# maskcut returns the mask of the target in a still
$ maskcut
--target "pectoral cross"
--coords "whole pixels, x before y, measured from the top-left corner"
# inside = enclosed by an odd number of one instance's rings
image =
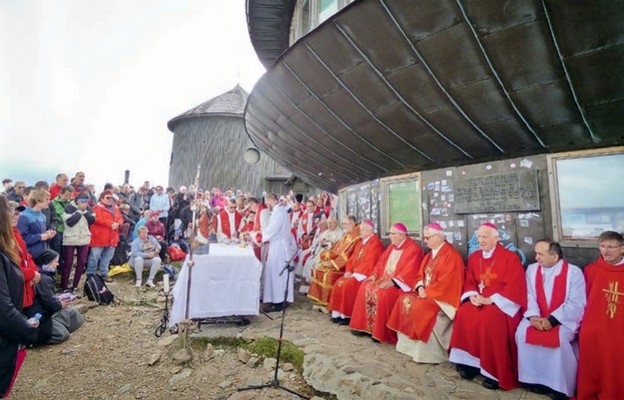
[[[480,277],[481,278],[480,282],[478,286],[480,294],[481,293],[482,293],[485,288],[485,287],[490,285],[490,280],[494,278],[497,278],[497,274],[492,274],[488,272],[487,274],[481,274]]]
[[[615,281],[613,282],[609,282],[609,289],[603,289],[608,303],[607,308],[607,313],[610,317],[612,320],[617,311],[617,306],[619,303],[619,296],[624,294],[623,292],[618,292],[618,288],[619,282]]]

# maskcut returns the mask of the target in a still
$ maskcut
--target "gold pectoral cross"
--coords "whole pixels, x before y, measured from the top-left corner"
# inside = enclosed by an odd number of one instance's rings
[[[487,274],[480,274],[480,282],[478,286],[479,290],[481,294],[485,288],[486,287],[490,285],[490,280],[494,278],[497,278],[497,274],[492,274],[488,272]]]
[[[619,282],[617,281],[610,281],[609,284],[609,289],[603,289],[608,303],[607,306],[607,314],[613,319],[617,311],[617,306],[619,303],[619,296],[624,295],[624,292],[618,292],[618,288]]]

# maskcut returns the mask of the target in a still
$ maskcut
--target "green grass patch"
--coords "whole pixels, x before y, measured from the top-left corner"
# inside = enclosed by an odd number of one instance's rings
[[[254,340],[248,340],[243,338],[231,337],[223,337],[205,338],[201,338],[193,339],[192,346],[195,350],[203,350],[209,344],[216,348],[243,348],[256,355],[261,360],[267,358],[276,357],[278,345],[278,340],[273,338],[265,337],[258,338]],[[298,371],[303,371],[303,364],[304,352],[288,341],[282,341],[281,363],[292,363]]]
[[[245,348],[252,353],[257,355],[262,359],[276,356],[279,342],[277,339],[266,337],[261,337],[248,344]],[[304,352],[288,341],[284,340],[282,342],[281,361],[284,362],[292,363],[298,371],[303,371],[303,364]]]

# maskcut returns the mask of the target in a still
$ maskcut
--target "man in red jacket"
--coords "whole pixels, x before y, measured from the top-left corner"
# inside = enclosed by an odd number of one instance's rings
[[[90,252],[86,272],[87,276],[96,274],[96,269],[99,276],[109,282],[112,281],[108,277],[108,268],[119,240],[119,228],[124,221],[119,209],[116,205],[111,191],[106,190],[102,192],[99,198],[99,202],[93,207],[95,221],[90,228],[91,233]]]

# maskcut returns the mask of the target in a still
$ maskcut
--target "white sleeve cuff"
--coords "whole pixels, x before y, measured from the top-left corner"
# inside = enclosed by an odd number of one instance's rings
[[[411,288],[404,283],[399,280],[395,278],[392,278],[392,281],[396,283],[404,292],[408,292],[412,291],[412,288]]]
[[[352,275],[358,282],[362,282],[363,280],[367,278],[367,276],[359,273],[353,273]]]
[[[471,296],[480,294],[476,291],[470,291],[463,293],[461,297],[460,301],[463,302]]]
[[[520,309],[520,305],[514,302],[513,302],[497,293],[495,293],[490,297],[496,306],[502,311],[510,317],[514,317]]]

